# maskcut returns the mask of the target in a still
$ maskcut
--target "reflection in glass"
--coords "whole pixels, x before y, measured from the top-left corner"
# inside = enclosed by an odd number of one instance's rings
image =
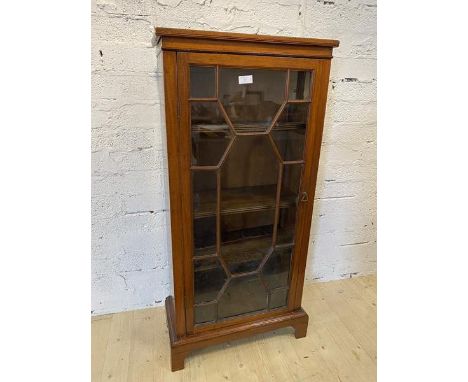
[[[286,164],[283,168],[283,173],[281,191],[281,200],[289,200],[290,204],[282,203],[280,209],[277,230],[277,239],[276,244],[294,244],[294,234],[295,230],[297,206],[299,195],[300,186],[301,184],[302,164]]]
[[[297,71],[291,70],[290,73],[289,87],[289,91],[288,98],[294,100],[308,100],[310,99],[311,75],[311,71]]]
[[[190,98],[204,98],[215,97],[215,77],[216,71],[215,67],[210,67],[190,66]]]
[[[217,303],[210,303],[212,304],[207,304],[199,305],[194,307],[194,319],[196,324],[204,323],[214,321],[217,319]]]
[[[196,304],[211,301],[216,299],[218,293],[221,289],[227,277],[218,259],[216,258],[209,258],[207,259],[194,260],[194,300]]]
[[[210,216],[216,214],[217,186],[217,178],[216,171],[192,171],[192,199],[195,218]]]
[[[271,143],[266,136],[238,136],[236,139],[221,168],[221,174],[222,190],[240,188],[244,190],[248,188],[267,186],[274,190],[269,192],[268,195],[274,194],[277,182],[278,174],[278,160],[274,153]],[[222,192],[221,199],[222,206],[225,203]],[[249,196],[242,198],[246,200]]]
[[[218,164],[228,145],[231,139],[231,134],[223,115],[218,106],[218,102],[191,102],[191,119],[192,141],[192,164],[200,166],[214,166]]]
[[[250,313],[263,310],[267,308],[267,291],[257,275],[250,275],[231,279],[225,291],[218,302],[218,319],[225,318],[247,313]]]
[[[220,68],[220,81],[219,98],[225,109],[236,131],[240,133],[245,132],[263,132],[267,130],[284,100],[284,95],[286,76],[286,70],[249,69],[233,68]]]
[[[237,273],[250,272],[256,270],[271,248],[274,219],[274,209],[269,210],[239,214],[235,214],[222,216],[221,223],[221,255],[232,273]]]
[[[303,156],[305,140],[305,136],[309,105],[309,103],[288,103],[283,110],[274,127],[271,132],[273,138],[284,161],[302,160]]]
[[[262,275],[269,289],[273,289],[283,287],[287,287],[289,280],[289,274],[291,258],[293,247],[291,246],[286,246],[282,247],[276,247],[265,264],[262,271]]]
[[[285,288],[281,288],[279,289],[275,289],[270,292],[270,296],[269,307],[271,309],[282,307],[286,305],[287,303],[288,291],[289,290]]]
[[[236,273],[248,272],[256,270],[271,247],[276,199],[278,172],[278,160],[274,153],[271,143],[266,136],[241,136],[236,139],[221,168],[221,254],[231,272]]]
[[[286,208],[281,208],[279,213],[278,226],[277,231],[278,231],[276,244],[294,244],[294,237],[296,218],[296,206],[291,206]]]
[[[287,195],[293,195],[297,202],[297,199],[299,192],[301,181],[302,168],[302,164],[286,164],[283,168],[282,184],[281,189],[281,197],[282,199],[287,197]]]
[[[216,216],[211,216],[213,217],[201,218],[196,220],[193,225],[194,237],[194,256],[201,256],[208,255],[216,253]]]

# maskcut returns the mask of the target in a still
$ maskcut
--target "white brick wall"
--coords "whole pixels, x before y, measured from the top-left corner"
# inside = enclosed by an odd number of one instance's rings
[[[376,272],[376,0],[276,0],[253,1],[244,0],[95,0],[92,6],[92,313],[97,314],[161,305],[170,290],[170,257],[167,174],[165,159],[165,133],[161,121],[161,75],[154,43],[153,28],[157,26],[340,39],[342,45],[334,51],[331,79],[306,276],[308,280],[329,280]]]

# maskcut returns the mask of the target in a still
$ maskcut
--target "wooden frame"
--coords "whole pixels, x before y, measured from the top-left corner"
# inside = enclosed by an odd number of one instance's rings
[[[174,296],[166,298],[166,308],[171,346],[171,362],[173,371],[182,369],[186,355],[196,349],[229,340],[286,326],[294,326],[297,339],[306,335],[308,317],[301,307],[301,302],[314,197],[327,95],[332,48],[338,46],[338,41],[312,39],[250,35],[160,28],[155,28],[163,53],[166,126],[167,134],[171,217]],[[280,187],[284,165],[302,164],[302,172],[300,193],[305,196],[297,208],[294,249],[291,266],[287,306],[253,315],[245,315],[209,324],[194,325],[193,271],[192,250],[192,229],[191,170],[216,170],[218,195],[216,208],[217,254],[220,246],[220,173],[219,168],[232,146],[237,136],[265,134],[272,140],[269,133],[286,104],[310,102],[303,160],[281,161],[280,153],[276,150],[276,154],[280,160],[275,204],[273,242],[276,242],[280,201]],[[191,98],[189,94],[189,64],[216,67],[216,84],[219,80],[219,67],[282,69],[287,71],[285,100],[269,128],[262,132],[251,133],[235,131],[230,121],[228,127],[234,136],[218,165],[199,167],[191,164],[191,146],[189,103],[193,101],[203,101],[218,102],[222,113],[226,113],[218,98],[217,90],[214,98]],[[288,82],[290,70],[311,70],[314,77],[310,91],[311,101],[301,100],[288,101]],[[227,269],[226,264],[220,259],[228,277],[233,277]],[[266,256],[259,268],[267,261]]]

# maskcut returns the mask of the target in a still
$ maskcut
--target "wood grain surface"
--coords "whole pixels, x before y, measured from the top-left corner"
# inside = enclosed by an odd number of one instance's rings
[[[92,381],[150,382],[185,381],[201,382],[252,381],[371,382],[376,380],[376,276],[368,276],[330,282],[306,284],[304,289],[303,306],[310,314],[307,337],[298,340],[294,338],[293,329],[285,328],[247,338],[216,345],[194,352],[186,358],[185,369],[177,372],[170,372],[170,347],[164,307],[153,308],[94,317],[92,321]]]

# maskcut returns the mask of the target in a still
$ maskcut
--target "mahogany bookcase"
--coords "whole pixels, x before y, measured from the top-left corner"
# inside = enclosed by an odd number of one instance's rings
[[[163,59],[165,115],[168,153],[172,247],[173,293],[165,301],[171,349],[171,366],[173,371],[183,369],[185,357],[192,351],[210,345],[288,326],[294,327],[296,338],[304,337],[307,331],[308,315],[301,307],[302,294],[331,62],[333,48],[340,44],[335,40],[255,35],[161,28],[155,28]]]

